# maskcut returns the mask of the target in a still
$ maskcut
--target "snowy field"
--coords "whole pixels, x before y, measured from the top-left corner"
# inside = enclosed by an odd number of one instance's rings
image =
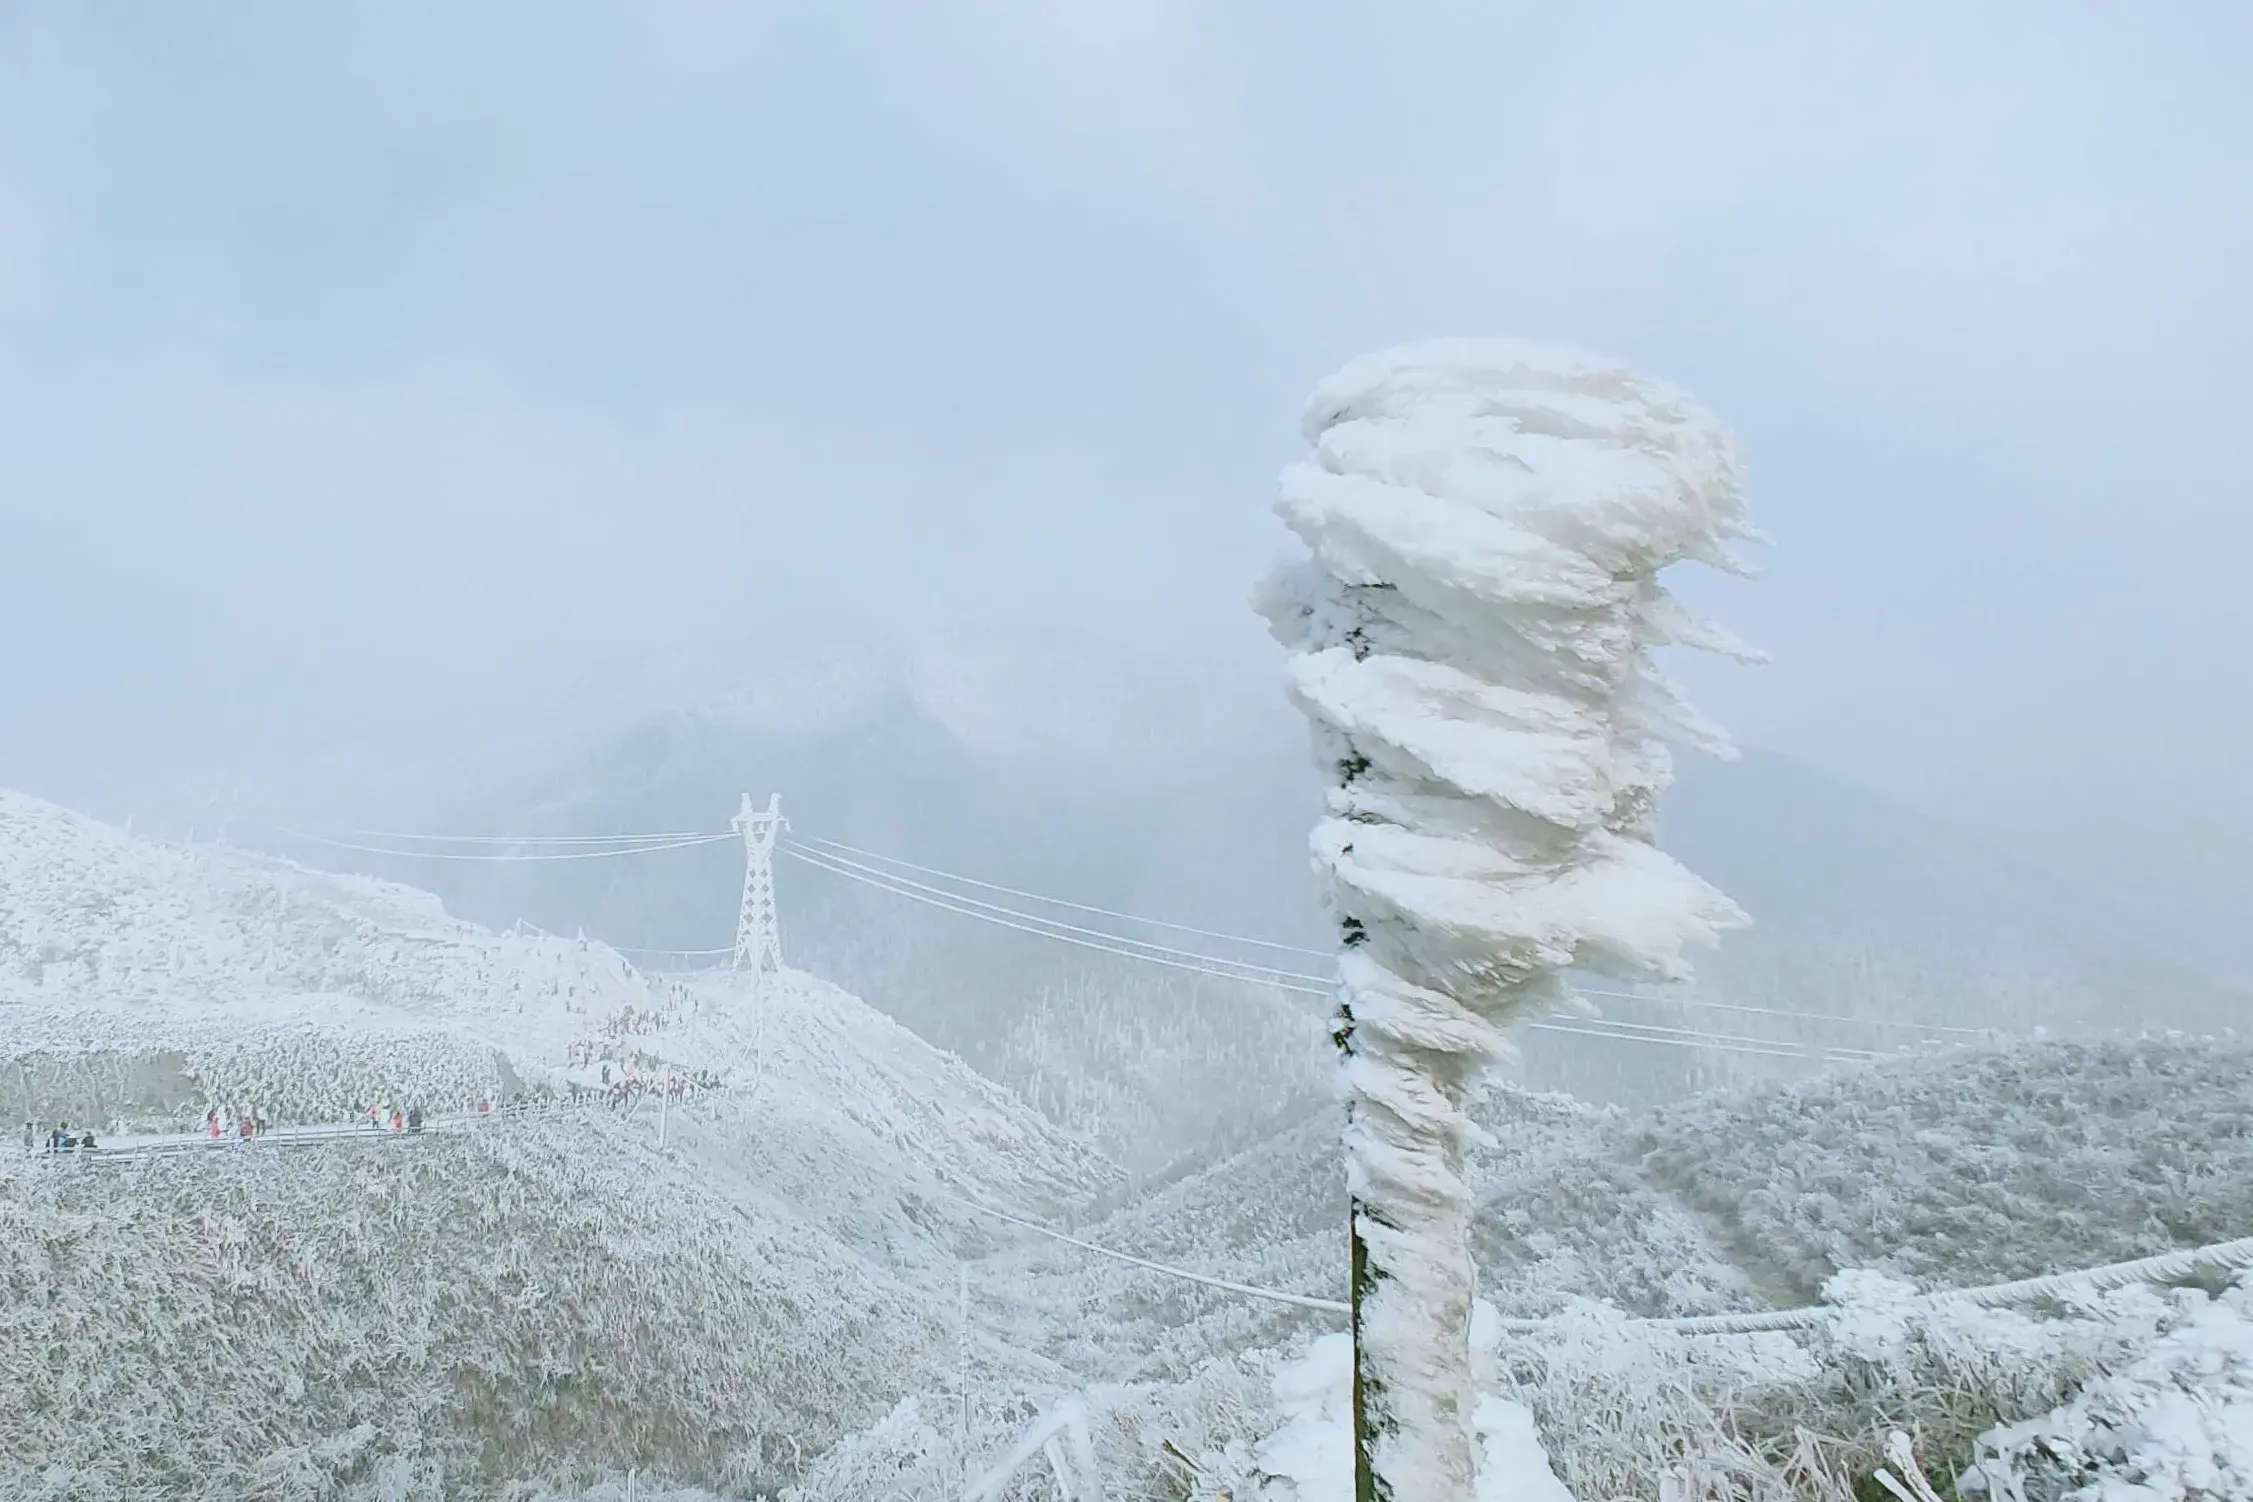
[[[13,1118],[123,1124],[94,1155],[0,1154],[0,1497],[61,1498],[672,1498],[1105,1497],[1324,1499],[1340,1496],[1344,1375],[1335,1312],[1223,1291],[1056,1243],[985,1212],[996,1209],[1153,1262],[1318,1302],[1343,1295],[1337,1132],[1326,1109],[1289,1115],[1250,1147],[1149,1180],[856,998],[796,972],[758,993],[732,976],[647,977],[602,945],[458,924],[420,894],[224,850],[160,848],[17,795],[0,794],[0,1082]],[[2253,1232],[2253,1046],[2163,1039],[1950,1048],[1637,1114],[1504,1089],[1481,1108],[1476,1242],[1482,1281],[1480,1445],[1510,1497],[1826,1499],[1868,1481],[1898,1429],[1938,1485],[1982,1463],[1998,1497],[2194,1499],[2247,1497],[2253,1313],[2224,1276],[2055,1297],[2025,1310],[1936,1312],[1913,1295],[2172,1252]],[[1636,1321],[1823,1305],[1791,1332],[1699,1337]],[[263,1142],[210,1141],[204,1113],[255,1104],[278,1124]],[[601,1066],[649,1081],[703,1074],[713,1085],[675,1098],[606,1096]],[[423,1105],[425,1132],[397,1137],[351,1123],[368,1101]],[[2074,1491],[2135,1475],[2144,1492]]]

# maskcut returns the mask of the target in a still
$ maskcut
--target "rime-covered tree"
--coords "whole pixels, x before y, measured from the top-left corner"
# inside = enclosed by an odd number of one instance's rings
[[[1720,425],[1675,389],[1576,350],[1506,341],[1447,339],[1360,358],[1317,387],[1304,416],[1313,455],[1285,470],[1278,512],[1313,554],[1270,578],[1256,602],[1291,655],[1288,679],[1333,781],[1312,844],[1345,943],[1338,1028],[1347,1093],[1360,1495],[1395,1502],[1468,1502],[1475,1485],[1469,1328],[1473,1288],[1464,1161],[1469,1105],[1486,1065],[1506,1053],[1512,1024],[1574,1004],[1568,969],[1656,981],[1686,978],[1685,951],[1746,920],[1738,906],[1654,847],[1655,804],[1670,778],[1669,742],[1727,755],[1725,736],[1698,716],[1655,666],[1651,649],[1673,643],[1750,656],[1736,640],[1672,600],[1656,579],[1666,565],[1690,559],[1741,572],[1727,544],[1754,536],[1742,502],[1740,453]]]

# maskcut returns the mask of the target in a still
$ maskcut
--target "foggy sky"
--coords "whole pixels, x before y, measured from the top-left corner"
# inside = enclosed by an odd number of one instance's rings
[[[1268,510],[1306,390],[1356,352],[1435,333],[1515,333],[1583,343],[1686,385],[1741,433],[1772,549],[1762,581],[1690,586],[1776,662],[1696,677],[1705,704],[1746,740],[1810,756],[1879,784],[2040,824],[2055,804],[2118,803],[2120,828],[2195,845],[2253,825],[2247,463],[2253,309],[2253,14],[2241,5],[1314,3],[638,4],[0,6],[0,783],[98,806],[224,779],[317,781],[454,746],[565,737],[725,683],[745,664],[835,632],[1061,631],[1157,652],[1271,660],[1245,592],[1286,541]]]

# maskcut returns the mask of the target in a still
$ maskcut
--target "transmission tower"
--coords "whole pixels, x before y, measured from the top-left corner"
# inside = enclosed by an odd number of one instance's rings
[[[779,793],[771,795],[765,811],[756,810],[747,792],[731,825],[744,838],[746,865],[732,967],[751,971],[757,980],[778,972],[782,965],[780,934],[772,871],[772,854],[779,831],[786,826],[780,811]]]

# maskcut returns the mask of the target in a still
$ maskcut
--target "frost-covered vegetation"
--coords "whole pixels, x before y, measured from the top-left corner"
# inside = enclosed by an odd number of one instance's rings
[[[1678,1316],[1810,1303],[1834,1273],[1871,1267],[1933,1287],[1974,1285],[2141,1257],[2253,1233],[2253,1043],[2152,1039],[2099,1044],[2052,1042],[1937,1050],[1795,1084],[1752,1088],[1646,1113],[1592,1108],[1559,1097],[1497,1091],[1480,1112],[1490,1140],[1473,1158],[1481,1294],[1507,1315],[1550,1315],[1592,1298],[1633,1316]],[[1342,1174],[1331,1124],[1317,1119],[1152,1191],[1087,1227],[1085,1238],[1237,1282],[1341,1298]],[[1306,1326],[1306,1314],[1244,1301],[1120,1265],[1089,1271],[1070,1251],[1025,1248],[1028,1275],[1087,1279],[1111,1316],[1066,1339],[1115,1345],[1134,1372],[1180,1371],[1245,1339]]]
[[[157,846],[21,794],[0,790],[0,1098],[28,1118],[199,1120],[212,1104],[258,1104],[279,1120],[342,1120],[361,1102],[407,1100],[441,1107],[508,1092],[520,1079],[564,1058],[565,1045],[619,1012],[656,1005],[647,981],[601,944],[488,931],[450,917],[430,894],[366,878],[333,876],[233,850]]]
[[[1286,1121],[1303,1118],[1330,1098],[1331,1047],[1322,1017],[1300,998],[1229,983],[1158,981],[1141,972],[1106,981],[1084,973],[1044,991],[1034,1005],[1009,1026],[988,1067],[1002,1081],[1051,1118],[1093,1141],[1110,1144],[1130,1171],[1151,1174],[1251,1145]]]
[[[1668,1497],[1690,1502],[1849,1502],[1876,1494],[1871,1480],[1881,1468],[1951,1492],[1989,1487],[2008,1499],[2061,1499],[2075,1483],[2159,1483],[2151,1489],[2071,1492],[2076,1502],[2220,1502],[2242,1495],[2228,1483],[2253,1456],[2248,1440],[2243,1292],[2123,1290],[2074,1298],[2033,1313],[1917,1303],[1912,1288],[1872,1273],[1834,1279],[1822,1318],[1791,1334],[1721,1336],[1680,1333],[1587,1308],[1540,1332],[1509,1334],[1498,1343],[1502,1389],[1535,1412],[1558,1472],[1578,1497]]]
[[[0,1044],[0,1100],[14,1119],[118,1125],[127,1130],[177,1128],[215,1106],[247,1105],[282,1123],[339,1122],[376,1103],[409,1102],[446,1110],[509,1098],[519,1082],[499,1049],[456,1031],[435,1029],[410,1017],[356,1007],[348,1024],[273,1016],[251,1024],[174,1009],[138,1015],[93,1010],[48,1014]]]
[[[1338,1317],[1198,1286],[1054,1245],[981,1215],[990,1204],[1174,1266],[1318,1298],[1343,1294],[1342,1180],[1333,1121],[1312,1083],[1257,1068],[1257,1037],[1308,1043],[1312,1015],[1280,1006],[1236,1034],[1180,1008],[1119,1043],[1109,991],[1057,989],[1021,1035],[1014,1092],[837,988],[793,972],[758,993],[726,974],[648,979],[598,945],[488,934],[403,891],[221,851],[164,851],[23,799],[6,801],[10,830],[72,854],[74,889],[19,851],[0,897],[0,937],[82,957],[0,985],[0,1086],[72,1117],[199,1117],[213,1093],[322,1117],[365,1094],[566,1087],[591,1075],[580,1059],[718,1071],[727,1086],[670,1112],[660,1152],[653,1102],[330,1147],[220,1145],[158,1160],[4,1158],[0,1198],[0,1497],[312,1497],[343,1502],[491,1495],[606,1502],[637,1498],[953,1498],[994,1472],[994,1502],[1050,1502],[1064,1480],[1107,1496],[1285,1498],[1285,1433],[1329,1433],[1304,1357]],[[2234,1501],[2243,1296],[2202,1303],[2187,1293],[1935,1322],[1903,1304],[1910,1290],[2052,1271],[2252,1232],[2247,1044],[2156,1040],[1984,1045],[1635,1112],[1508,1088],[1480,1108],[1475,1237],[1484,1297],[1502,1313],[1564,1322],[1495,1340],[1490,1388],[1515,1400],[1577,1496],[1842,1502],[1902,1428],[1938,1486],[1984,1454],[1999,1497],[2047,1502],[2106,1475],[2165,1474],[2183,1502]],[[1831,1289],[1857,1323],[1753,1340],[1675,1335],[1627,1320],[1795,1305]],[[1030,1094],[1092,1134],[1178,1110],[1218,1145],[1201,1159],[1154,1148],[1132,1174],[1025,1103]],[[181,944],[180,968],[128,969],[135,903]],[[383,961],[285,958],[346,931]],[[237,931],[229,914],[286,912],[305,900],[307,919]],[[1102,1061],[1144,1043],[1158,1062],[1115,1073]],[[131,997],[100,977],[144,978]]]
[[[406,1468],[414,1495],[489,1496],[520,1480],[586,1478],[634,1464],[732,1493],[786,1484],[824,1445],[954,1370],[956,1333],[924,1297],[800,1223],[745,1215],[686,1161],[652,1152],[646,1132],[585,1113],[274,1159],[245,1151],[125,1164],[12,1164],[0,1184],[0,1496],[59,1466],[78,1478],[69,1496],[324,1497],[348,1481]],[[982,1381],[1022,1380],[1025,1361],[981,1338],[967,1352]]]
[[[0,1003],[25,1009],[119,1006],[136,1000],[232,1009],[248,1024],[271,997],[292,1017],[317,1014],[319,998],[339,998],[437,1020],[514,1021],[519,1027],[563,1027],[574,1013],[650,1002],[646,983],[607,946],[538,935],[492,932],[454,918],[428,893],[368,878],[331,875],[221,847],[178,848],[151,843],[21,794],[0,789]]]
[[[1802,1299],[1841,1269],[1875,1266],[1930,1286],[1983,1284],[2064,1267],[2120,1261],[2253,1233],[2253,1043],[2152,1039],[2114,1042],[2054,1042],[1941,1050],[1879,1068],[1834,1074],[1774,1089],[1668,1107],[1626,1131],[1621,1141],[1649,1178],[1727,1232],[1728,1240]]]

